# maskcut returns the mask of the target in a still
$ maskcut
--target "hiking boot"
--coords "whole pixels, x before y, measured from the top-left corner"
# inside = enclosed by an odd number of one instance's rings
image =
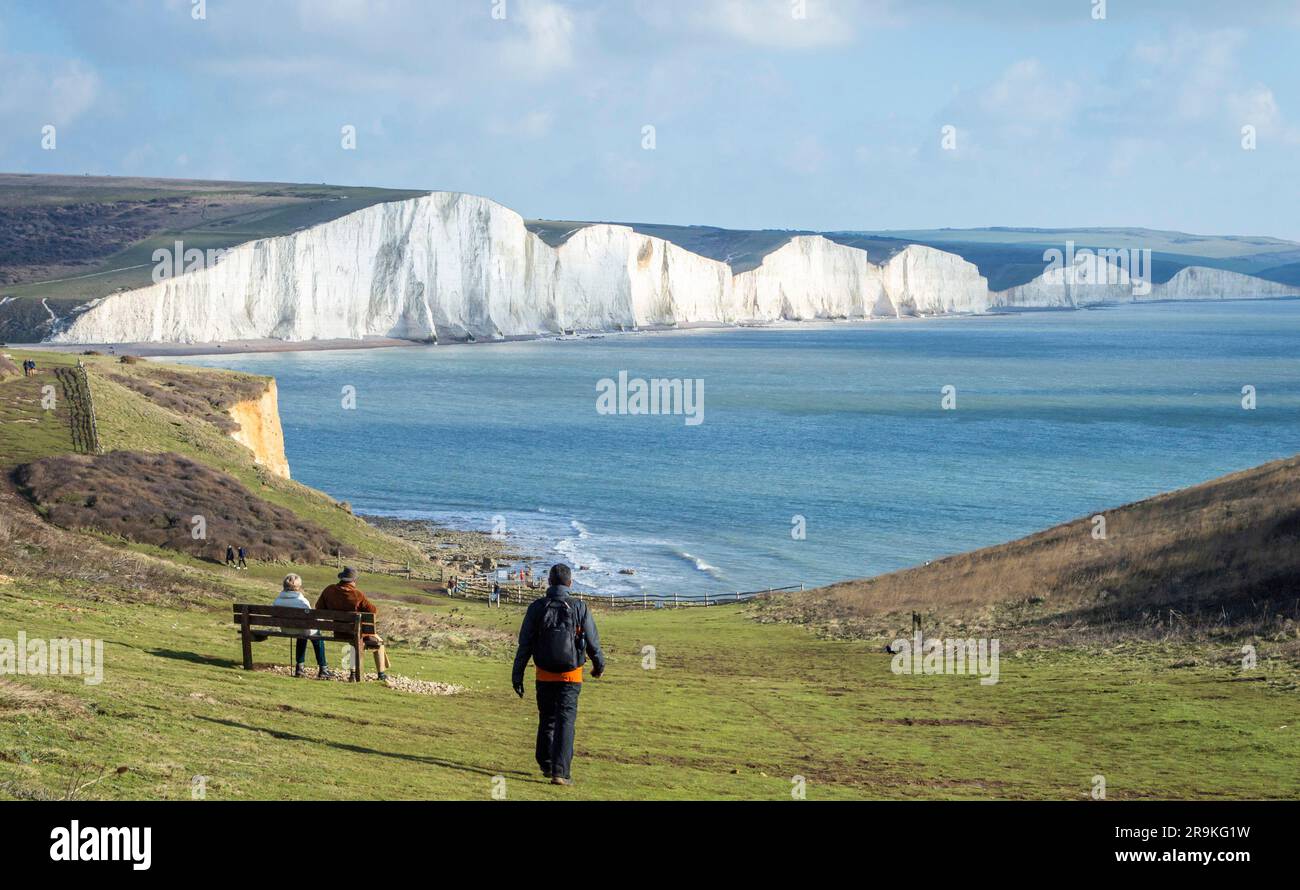
[[[319,668],[318,671],[317,679],[322,680],[331,680],[335,678],[335,676],[328,668]]]
[[[558,776],[553,776],[551,779],[551,785],[570,786],[572,783],[571,779]]]
[[[388,681],[388,676],[386,672],[379,672],[377,676],[379,681]]]
[[[295,668],[293,677],[300,678],[305,677],[305,670],[303,664],[298,664]]]

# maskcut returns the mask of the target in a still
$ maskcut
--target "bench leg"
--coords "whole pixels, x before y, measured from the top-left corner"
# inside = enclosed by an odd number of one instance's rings
[[[244,666],[244,670],[253,670],[252,644],[248,615],[246,613],[242,615],[242,647]]]
[[[352,682],[362,682],[362,659],[364,652],[364,648],[359,641],[353,644],[354,652],[354,662],[352,674]]]

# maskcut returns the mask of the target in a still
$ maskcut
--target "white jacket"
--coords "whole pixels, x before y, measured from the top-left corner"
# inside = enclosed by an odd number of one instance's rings
[[[311,608],[311,603],[301,591],[289,590],[282,590],[272,605],[276,607],[294,608],[306,610]],[[304,635],[300,628],[285,628],[281,628],[282,633]],[[319,636],[319,631],[312,630],[307,632],[307,636]]]

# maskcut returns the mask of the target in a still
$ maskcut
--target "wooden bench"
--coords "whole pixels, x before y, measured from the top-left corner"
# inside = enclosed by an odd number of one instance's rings
[[[244,666],[245,670],[253,670],[252,644],[273,637],[302,638],[312,636],[311,631],[317,631],[324,640],[342,642],[354,648],[353,667],[350,680],[360,682],[362,678],[362,655],[365,648],[364,637],[375,633],[373,613],[307,609],[247,604],[234,604],[234,621],[240,628]]]

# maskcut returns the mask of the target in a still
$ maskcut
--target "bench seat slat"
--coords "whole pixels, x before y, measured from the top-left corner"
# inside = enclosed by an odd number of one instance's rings
[[[349,611],[307,609],[307,610],[290,607],[281,607],[245,604],[233,604],[233,614],[238,617],[246,610],[251,620],[261,618],[282,618],[309,615],[327,619],[351,621],[357,613]],[[359,613],[367,616],[372,613]]]
[[[258,619],[250,619],[249,624],[251,629],[264,627],[275,628],[294,628],[354,632],[356,625],[355,621],[318,620],[307,618],[289,618]],[[243,623],[236,621],[237,626]]]

